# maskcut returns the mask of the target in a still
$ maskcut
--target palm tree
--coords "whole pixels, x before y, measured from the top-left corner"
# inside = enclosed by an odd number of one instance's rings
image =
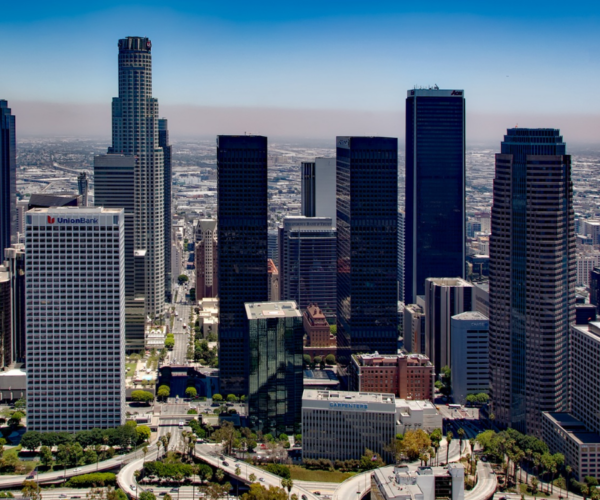
[[[281,481],[282,486],[285,490],[287,487],[288,493],[288,497],[289,499],[289,495],[293,486],[293,481],[294,480],[290,479],[283,478]]]
[[[446,464],[448,463],[449,459],[449,451],[451,442],[453,438],[453,434],[452,431],[448,431],[446,436],[447,446],[447,455]]]
[[[146,446],[144,446],[142,450],[143,451],[144,459],[143,463],[145,464],[145,459],[148,452],[148,447]]]
[[[568,464],[565,468],[565,477],[566,495],[568,500],[568,496],[569,490],[568,491],[569,478],[572,472],[572,467],[569,465]]]
[[[459,439],[459,455],[462,456],[462,443],[465,436],[465,432],[463,428],[459,428],[457,432]]]
[[[220,482],[224,479],[224,477],[225,475],[223,470],[221,469],[217,469],[215,473],[215,477],[219,483]]]

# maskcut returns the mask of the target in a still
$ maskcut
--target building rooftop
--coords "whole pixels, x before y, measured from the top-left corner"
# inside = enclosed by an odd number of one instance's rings
[[[427,278],[426,282],[427,281],[432,282],[439,286],[465,287],[473,287],[472,283],[469,282],[461,278]]]
[[[407,354],[400,352],[396,354],[380,354],[376,352],[368,354],[356,354],[351,356],[362,366],[369,366],[377,364],[389,365],[397,363],[398,359],[408,358],[410,360],[414,360],[422,364],[431,366],[430,360],[426,355],[414,353],[410,354]]]
[[[39,207],[31,209],[27,212],[37,214],[41,213],[64,214],[74,215],[75,213],[80,214],[98,214],[102,213],[109,214],[117,214],[123,212],[122,208],[89,207],[76,206],[54,206],[50,207]]]
[[[282,301],[278,302],[270,302],[244,303],[248,320],[273,318],[296,317],[301,317],[300,311],[298,309],[295,301]]]
[[[451,317],[452,319],[461,320],[475,320],[486,321],[489,319],[485,315],[478,311],[468,311],[453,316]]]
[[[588,430],[584,423],[577,419],[569,413],[558,413],[544,412],[544,415],[561,427],[563,431],[573,439],[581,444],[600,444],[600,435]]]
[[[379,393],[346,392],[344,391],[328,391],[305,389],[303,395],[303,400],[316,400],[345,403],[381,403],[395,405],[395,394]]]

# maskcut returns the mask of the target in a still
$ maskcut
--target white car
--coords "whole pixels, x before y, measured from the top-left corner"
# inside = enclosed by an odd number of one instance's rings
[[[136,486],[132,484],[133,485],[130,485],[131,490],[135,491],[136,490]]]

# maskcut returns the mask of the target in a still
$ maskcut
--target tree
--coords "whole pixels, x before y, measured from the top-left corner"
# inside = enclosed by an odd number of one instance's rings
[[[41,445],[41,433],[34,431],[29,431],[24,433],[21,439],[21,443],[22,447],[32,452]]]
[[[16,427],[20,425],[21,424],[21,420],[25,417],[24,413],[20,411],[16,411],[10,416],[12,417],[8,420],[9,425]]]
[[[360,461],[360,465],[361,469],[366,471],[375,469],[381,467],[385,465],[380,455],[368,449],[365,449],[365,454],[361,457]]]
[[[222,395],[218,394],[214,394],[212,398],[213,402],[219,402],[223,401],[223,399]]]
[[[446,463],[448,463],[449,457],[449,455],[450,445],[454,435],[453,434],[451,431],[448,431],[446,436],[447,446],[447,454]]]
[[[14,406],[16,410],[22,410],[26,409],[26,399],[24,398],[20,398],[15,402]]]
[[[197,395],[197,391],[195,387],[187,387],[185,391],[185,395],[189,398],[195,398]]]
[[[131,397],[132,401],[137,402],[149,403],[154,400],[154,397],[152,393],[147,391],[141,390],[136,390],[132,392]]]
[[[438,428],[431,432],[430,437],[431,444],[435,451],[436,461],[437,464],[438,453],[438,450],[440,446],[441,441],[443,437],[442,430]]]
[[[325,358],[325,363],[328,365],[335,365],[336,361],[335,356],[332,354],[328,354]]]
[[[257,477],[256,476],[254,473],[251,473],[248,478],[251,483],[257,482],[256,481]]]
[[[237,402],[238,400],[237,396],[233,394],[228,394],[226,400],[229,402]]]
[[[189,281],[189,277],[185,274],[182,274],[178,276],[178,281],[180,285],[181,285]]]
[[[154,493],[148,491],[144,491],[139,494],[139,500],[156,500],[156,495],[155,497]]]
[[[309,366],[312,364],[312,360],[310,355],[306,354],[304,354],[303,357],[303,361],[304,365]]]
[[[234,425],[230,422],[223,422],[220,429],[219,429],[212,434],[212,438],[218,443],[222,443],[224,447],[225,454],[230,455],[232,451],[233,447],[233,442],[236,436]]]
[[[442,386],[440,392],[448,399],[452,392],[451,381],[451,371],[448,366],[444,366],[441,371],[442,377]]]
[[[22,490],[23,496],[32,500],[42,500],[42,494],[40,486],[36,482],[32,480],[25,480],[22,485]]]
[[[161,385],[158,390],[157,394],[159,398],[162,398],[163,400],[169,397],[170,395],[170,390],[169,386],[165,385]]]
[[[225,475],[223,470],[221,469],[217,469],[215,473],[215,478],[216,478],[218,482],[220,482],[224,479]]]
[[[463,428],[459,428],[457,432],[459,440],[459,457],[462,453],[462,443],[466,433],[465,434],[465,430]]]
[[[51,450],[52,449],[47,446],[42,446],[40,449],[40,460],[42,464],[43,465],[49,468],[52,466],[53,460],[53,455]]]
[[[145,425],[140,425],[135,428],[135,430],[137,439],[137,443],[148,442],[151,436],[151,431],[149,427]]]
[[[258,483],[254,483],[250,485],[250,490],[242,496],[242,500],[288,500],[288,496],[284,489],[274,486],[269,486],[268,490],[265,486]]]
[[[169,333],[165,339],[165,347],[168,349],[173,349],[175,344],[175,340],[173,335],[172,337]]]
[[[281,480],[281,484],[283,488],[288,490],[288,497],[291,492],[291,490],[293,486],[293,481],[290,477],[290,479],[285,479],[285,478]]]
[[[402,441],[404,449],[404,451],[409,461],[417,460],[422,454],[426,453],[431,444],[431,439],[421,428],[416,430],[410,430],[405,433]]]
[[[314,365],[320,365],[322,361],[322,356],[315,356],[313,359]]]
[[[396,463],[400,463],[404,454],[405,450],[404,444],[402,439],[393,438],[389,444],[384,447],[384,450],[392,454],[394,457]]]

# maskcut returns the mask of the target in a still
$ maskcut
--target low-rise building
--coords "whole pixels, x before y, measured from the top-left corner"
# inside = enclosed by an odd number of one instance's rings
[[[451,317],[451,376],[454,402],[464,404],[468,394],[488,393],[489,389],[489,319],[478,311],[469,311]]]
[[[434,395],[434,367],[427,356],[420,354],[409,354],[381,355],[377,353],[371,354],[363,354],[353,355],[349,366],[350,372],[350,389],[361,392],[384,393],[393,393],[397,398],[419,400],[432,400]]]
[[[446,467],[420,467],[415,471],[411,471],[405,466],[394,467],[392,476],[389,473],[389,469],[376,469],[371,476],[371,498],[375,500],[434,500],[440,498],[445,498],[451,500],[464,500],[464,466],[460,464],[450,464]]]
[[[303,459],[320,459],[338,460],[359,459],[367,448],[379,454],[387,461],[392,461],[392,456],[384,449],[398,433],[402,433],[406,430],[423,429],[426,433],[442,427],[442,419],[435,406],[429,401],[415,401],[396,399],[395,394],[387,393],[381,394],[358,392],[324,391],[304,389],[302,403]]]

